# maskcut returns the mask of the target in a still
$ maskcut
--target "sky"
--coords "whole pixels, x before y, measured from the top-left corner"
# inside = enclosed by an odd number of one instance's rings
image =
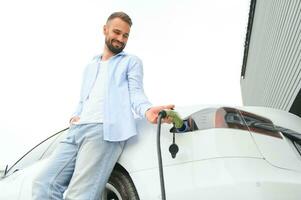
[[[148,0],[113,0],[109,1],[97,0],[54,0],[50,1],[38,0],[12,0],[0,2],[0,90],[2,94],[0,99],[0,167],[2,168],[7,164],[11,165],[31,148],[45,138],[66,127],[79,99],[79,91],[82,78],[82,73],[87,63],[96,55],[101,54],[104,43],[102,28],[111,12],[123,11],[129,14],[133,22],[129,39],[125,51],[136,55],[142,59],[144,67],[144,90],[150,101],[155,105],[173,104],[180,107],[201,104],[238,105],[242,105],[240,86],[240,75],[242,63],[250,0]]]

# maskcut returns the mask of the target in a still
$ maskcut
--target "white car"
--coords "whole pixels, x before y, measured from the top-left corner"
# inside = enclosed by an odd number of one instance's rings
[[[269,108],[257,107],[212,107],[197,106],[177,109],[178,113],[190,124],[190,131],[175,134],[175,142],[180,149],[175,158],[172,158],[168,149],[173,142],[173,135],[170,131],[172,125],[163,123],[161,133],[161,145],[165,185],[166,199],[171,200],[201,199],[212,200],[242,200],[253,200],[257,199],[268,200],[282,199],[287,200],[301,200],[301,133],[301,119],[295,115],[282,111]],[[124,150],[114,169],[106,188],[104,195],[98,199],[131,200],[160,200],[161,196],[156,140],[157,126],[148,123],[144,120],[137,120],[139,134],[128,141]],[[48,158],[56,147],[59,141],[63,139],[69,130],[65,129],[43,141],[26,154],[5,172],[0,180],[0,200],[31,200],[32,182],[36,175],[48,163]]]

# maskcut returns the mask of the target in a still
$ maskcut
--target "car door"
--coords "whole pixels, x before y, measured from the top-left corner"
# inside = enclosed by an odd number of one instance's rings
[[[25,196],[30,198],[32,194],[26,194],[32,192],[27,189],[25,190],[22,188],[28,188],[28,184],[24,184],[25,179],[30,179],[32,176],[28,176],[28,172],[31,167],[47,155],[53,145],[57,139],[60,134],[67,129],[65,129],[51,136],[40,143],[33,148],[24,155],[10,167],[4,177],[0,178],[0,200],[18,200],[16,199],[25,200]]]

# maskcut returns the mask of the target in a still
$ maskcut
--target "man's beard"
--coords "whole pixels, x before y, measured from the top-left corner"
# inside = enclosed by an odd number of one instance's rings
[[[112,45],[112,41],[113,43],[114,39],[112,39],[111,42],[108,38],[107,40],[106,38],[105,43],[108,48],[112,53],[117,54],[121,52],[125,48],[125,44],[123,43],[121,43],[121,47],[116,47]]]

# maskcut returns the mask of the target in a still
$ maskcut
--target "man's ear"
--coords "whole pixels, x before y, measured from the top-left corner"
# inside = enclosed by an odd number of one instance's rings
[[[103,27],[103,34],[106,35],[107,27],[105,24]]]

